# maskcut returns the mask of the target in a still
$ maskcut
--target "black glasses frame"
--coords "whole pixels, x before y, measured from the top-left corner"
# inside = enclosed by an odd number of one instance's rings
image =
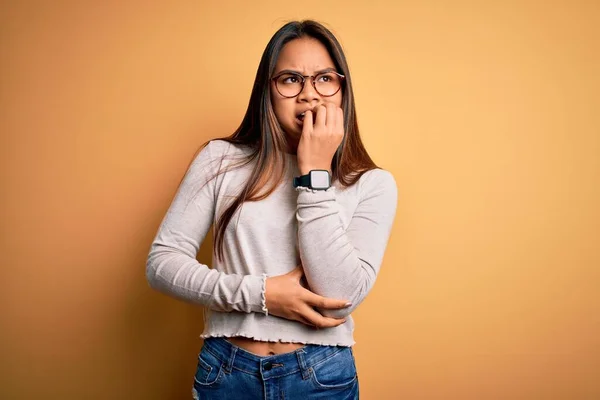
[[[271,80],[275,81],[275,86],[277,91],[282,97],[287,98],[292,98],[296,97],[301,94],[304,89],[304,86],[307,79],[310,78],[312,86],[319,95],[323,97],[329,97],[333,96],[339,92],[342,87],[342,83],[345,79],[345,76],[341,74],[334,71],[326,71],[319,73],[315,75],[306,76],[301,74],[288,71],[284,71],[271,78]],[[332,73],[340,77],[340,85],[338,90],[332,94],[328,95],[323,95],[317,88],[315,82],[315,77],[328,73]],[[283,75],[287,75],[293,75],[301,78],[301,88],[299,92],[295,95],[291,96],[286,96],[282,94],[277,84],[277,79]]]

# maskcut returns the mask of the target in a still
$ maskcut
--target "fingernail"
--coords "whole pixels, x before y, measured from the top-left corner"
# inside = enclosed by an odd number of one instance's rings
[[[345,307],[351,306],[353,304],[351,302],[347,302],[345,305]]]

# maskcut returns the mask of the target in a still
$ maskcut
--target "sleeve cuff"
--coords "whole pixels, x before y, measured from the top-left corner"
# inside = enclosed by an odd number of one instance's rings
[[[299,186],[294,189],[298,192],[298,204],[308,204],[317,203],[322,201],[333,200],[335,199],[335,191],[336,187],[332,186],[326,190],[317,190],[311,189],[307,187],[303,187]]]
[[[262,305],[261,311],[266,315],[264,316],[268,316],[268,310],[266,304],[266,282],[267,276],[264,272],[262,275],[262,280],[261,301],[261,307]]]
[[[244,303],[244,306],[239,310],[248,313],[258,313],[268,315],[268,311],[266,305],[266,284],[267,274],[263,273],[262,275],[246,275],[243,277],[244,283],[244,293],[242,296],[247,299]]]

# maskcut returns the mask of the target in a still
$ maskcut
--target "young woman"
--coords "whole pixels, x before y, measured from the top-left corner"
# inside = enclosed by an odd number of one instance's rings
[[[358,380],[352,348],[354,324],[350,313],[361,303],[372,288],[381,264],[396,210],[397,190],[393,175],[377,167],[367,153],[359,137],[352,86],[348,66],[340,44],[329,30],[315,21],[290,22],[277,31],[268,44],[261,59],[246,114],[239,128],[230,137],[209,141],[194,158],[153,241],[147,261],[147,278],[151,286],[172,296],[205,306],[204,343],[199,356],[193,387],[194,399],[358,399]],[[212,224],[214,235],[213,267],[197,262],[197,252]]]

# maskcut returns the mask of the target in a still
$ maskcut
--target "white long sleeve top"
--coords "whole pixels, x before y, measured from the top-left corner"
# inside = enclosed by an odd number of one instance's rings
[[[174,297],[205,306],[203,338],[241,336],[259,340],[349,346],[354,344],[354,322],[350,314],[362,302],[374,285],[388,241],[397,206],[397,187],[393,176],[385,170],[376,169],[366,172],[354,185],[344,188],[336,182],[327,191],[314,191],[307,188],[293,188],[292,181],[299,173],[296,155],[286,154],[287,169],[285,179],[270,196],[260,201],[245,202],[228,224],[224,237],[224,259],[219,261],[213,251],[212,268],[196,260],[198,251],[209,230],[244,186],[251,174],[253,163],[236,169],[227,169],[249,153],[249,149],[220,140],[213,140],[199,152],[188,169],[158,230],[147,257],[146,276],[151,287]],[[265,306],[265,286],[267,277],[287,273],[302,264],[309,289],[321,296],[352,301],[352,306],[339,310],[320,310],[324,315],[347,318],[346,322],[336,327],[319,329],[269,314]],[[215,177],[218,170],[227,171]]]

